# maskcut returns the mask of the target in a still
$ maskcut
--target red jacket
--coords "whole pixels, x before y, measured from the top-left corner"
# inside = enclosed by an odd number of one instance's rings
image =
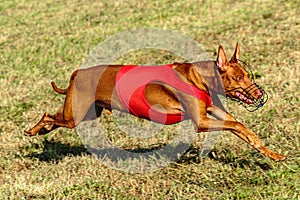
[[[153,121],[163,124],[171,124],[179,122],[184,120],[187,116],[182,112],[174,114],[169,114],[160,112],[152,108],[145,96],[145,89],[148,84],[152,82],[163,83],[168,85],[174,88],[197,98],[205,102],[207,107],[212,106],[212,101],[210,96],[205,90],[201,90],[181,80],[176,74],[172,68],[172,64],[167,65],[157,66],[141,66],[127,65],[122,67],[119,71],[117,75],[116,82],[116,91],[119,98],[124,107],[127,108],[128,112],[140,118],[144,118]]]

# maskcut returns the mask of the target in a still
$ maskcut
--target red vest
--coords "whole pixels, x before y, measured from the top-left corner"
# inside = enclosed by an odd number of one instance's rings
[[[167,65],[157,66],[141,66],[127,65],[122,67],[119,71],[117,75],[116,82],[116,91],[119,98],[122,104],[129,112],[137,117],[146,119],[163,124],[170,124],[177,123],[186,119],[187,117],[183,112],[179,112],[175,114],[169,114],[161,112],[152,108],[148,101],[146,100],[145,91],[146,86],[150,83],[154,82],[166,84],[174,88],[197,98],[205,102],[207,107],[212,106],[212,101],[210,96],[205,90],[201,90],[181,80],[176,74],[172,68],[172,64]]]

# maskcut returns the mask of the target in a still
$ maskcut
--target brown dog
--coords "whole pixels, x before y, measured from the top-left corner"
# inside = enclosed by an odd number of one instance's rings
[[[53,81],[52,86],[55,91],[61,94],[66,94],[65,103],[57,114],[53,115],[45,113],[41,120],[30,130],[25,131],[28,135],[33,136],[39,134],[45,134],[59,127],[75,128],[82,120],[94,119],[100,115],[103,109],[110,111],[115,108],[120,111],[129,112],[137,117],[144,118],[165,124],[170,124],[179,122],[185,119],[191,119],[197,132],[228,130],[232,132],[264,155],[276,161],[281,161],[287,158],[282,155],[274,152],[264,147],[259,138],[242,124],[238,122],[229,114],[225,110],[217,96],[225,90],[226,97],[227,96],[249,105],[255,105],[264,95],[264,91],[259,88],[251,79],[248,72],[242,65],[240,59],[240,50],[237,43],[235,51],[229,62],[222,47],[219,47],[217,61],[208,61],[193,63],[176,63],[166,66],[161,66],[161,74],[159,73],[156,78],[151,78],[151,73],[156,74],[151,70],[160,69],[158,66],[154,67],[140,67],[116,65],[102,66],[97,66],[92,68],[76,70],[72,75],[67,89],[58,89]],[[201,68],[204,72],[209,71],[213,72],[213,76],[199,73],[197,69]],[[131,95],[138,95],[138,89],[143,96],[137,96],[136,100],[130,99]],[[216,119],[208,118],[208,114],[213,115]],[[140,104],[150,107],[150,111]],[[124,72],[133,72],[137,71],[128,75]],[[122,92],[125,93],[125,97],[120,96]],[[163,75],[163,71],[170,75]],[[263,106],[263,102],[256,107]]]

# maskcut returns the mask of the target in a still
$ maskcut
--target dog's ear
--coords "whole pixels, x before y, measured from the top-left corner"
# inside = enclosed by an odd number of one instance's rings
[[[233,55],[230,61],[232,63],[239,63],[240,61],[239,62],[240,56],[240,49],[238,43],[236,43],[236,47]]]
[[[217,61],[216,59],[218,69],[219,69],[223,72],[225,72],[227,70],[227,66],[228,62],[227,58],[222,46],[220,44],[218,51]]]

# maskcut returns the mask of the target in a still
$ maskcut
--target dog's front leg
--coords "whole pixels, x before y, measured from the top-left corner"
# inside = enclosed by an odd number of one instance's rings
[[[218,106],[212,105],[211,107],[207,108],[204,102],[200,100],[185,94],[179,94],[182,105],[185,111],[192,120],[194,125],[197,132],[205,132],[225,130],[233,132],[237,136],[261,153],[266,156],[276,161],[281,161],[286,159],[286,157],[280,154],[274,152],[264,147],[262,143],[255,133],[254,133],[241,123],[236,121],[234,118],[222,109],[217,107]],[[208,118],[207,113],[209,113],[213,116],[217,118],[217,119]]]
[[[266,148],[262,143],[255,133],[254,133],[250,130],[244,125],[239,122],[238,122],[229,114],[222,109],[218,108],[218,107],[213,105],[212,107],[208,108],[208,110],[210,114],[218,119],[217,121],[223,121],[224,125],[223,131],[224,130],[229,130],[236,135],[260,152],[264,155],[276,161],[281,161],[286,159],[286,157],[280,154],[274,152]],[[208,122],[213,127],[217,128],[215,122],[213,122],[208,117],[208,121],[206,118],[207,123],[205,124],[201,123],[202,126],[207,126]]]

